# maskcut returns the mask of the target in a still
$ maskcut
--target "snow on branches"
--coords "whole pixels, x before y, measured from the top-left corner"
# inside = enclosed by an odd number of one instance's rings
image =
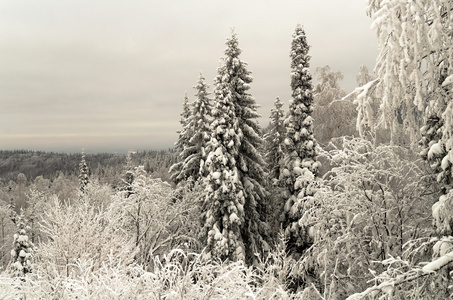
[[[258,150],[261,146],[260,127],[256,120],[259,116],[256,111],[258,106],[253,98],[248,92],[252,78],[245,62],[239,59],[241,51],[238,47],[238,37],[233,33],[232,37],[227,40],[225,54],[215,80],[213,120],[211,124],[211,135],[206,147],[207,157],[203,165],[205,172],[206,195],[204,199],[203,208],[204,236],[207,240],[208,249],[213,257],[219,259],[244,260],[248,263],[253,263],[256,259],[256,254],[261,254],[269,249],[266,241],[267,229],[263,221],[266,193],[264,186],[265,175],[264,168],[265,163]]]
[[[309,57],[308,52],[309,48],[302,25],[298,25],[294,33],[290,54],[291,60],[291,78],[292,98],[289,104],[289,109],[284,123],[286,130],[284,141],[284,151],[283,166],[281,170],[280,179],[286,189],[285,196],[283,223],[288,241],[287,246],[293,250],[306,248],[308,241],[306,230],[299,222],[308,201],[315,192],[312,183],[320,165],[316,158],[316,143],[313,132],[313,119],[311,115],[313,111],[312,79],[309,69]]]
[[[367,14],[372,17],[373,21],[372,27],[377,33],[380,52],[375,68],[375,72],[377,76],[376,87],[376,93],[382,97],[381,110],[382,122],[386,128],[390,128],[392,135],[392,140],[396,140],[395,134],[402,128],[410,135],[412,143],[415,144],[420,136],[419,128],[423,121],[423,112],[436,97],[436,93],[443,70],[449,70],[449,75],[453,69],[453,47],[451,33],[452,10],[453,6],[450,0],[417,1],[399,0],[392,1],[368,0]],[[367,118],[367,114],[362,113],[358,118]],[[361,97],[366,100],[366,91]]]
[[[172,180],[178,183],[191,177],[192,180],[197,181],[200,176],[201,166],[202,161],[206,158],[206,154],[205,150],[211,129],[210,124],[212,120],[211,112],[212,113],[211,101],[209,97],[208,86],[205,82],[205,78],[200,74],[197,84],[194,88],[196,89],[195,99],[191,106],[191,110],[185,101],[183,117],[185,117],[183,128],[180,132],[180,136],[177,145],[181,151],[178,157],[178,162],[171,167],[170,171]]]

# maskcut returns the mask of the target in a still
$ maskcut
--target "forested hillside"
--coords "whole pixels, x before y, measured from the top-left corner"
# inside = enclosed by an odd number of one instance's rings
[[[452,132],[453,44],[452,40],[453,2],[449,0],[421,1],[388,1],[368,0],[367,10],[379,38],[379,53],[373,73],[363,66],[358,70],[356,90],[348,94],[341,87],[342,73],[325,66],[315,69],[315,84],[310,69],[310,36],[301,25],[297,25],[288,46],[290,71],[287,78],[291,99],[275,99],[268,128],[260,128],[259,101],[252,96],[253,77],[248,65],[243,59],[238,36],[234,31],[228,38],[212,87],[202,73],[195,79],[193,91],[182,97],[180,127],[174,150],[141,152],[127,155],[109,154],[62,154],[26,151],[0,151],[0,263],[0,298],[15,299],[445,299],[452,298],[453,240]]]
[[[52,181],[61,173],[68,176],[78,175],[79,168],[78,168],[81,158],[81,153],[73,154],[20,150],[12,151],[0,150],[0,177],[3,182],[7,183],[12,180],[15,181],[17,177],[20,173],[24,174],[27,179],[33,181],[36,177],[41,176]],[[166,174],[169,166],[173,164],[176,154],[169,150],[165,151],[151,151],[134,152],[130,159],[137,165],[144,165],[148,173],[156,173],[157,177],[168,178]],[[99,153],[86,155],[86,160],[91,173],[100,179],[108,176],[107,175],[113,176],[121,170],[126,160],[126,154]]]

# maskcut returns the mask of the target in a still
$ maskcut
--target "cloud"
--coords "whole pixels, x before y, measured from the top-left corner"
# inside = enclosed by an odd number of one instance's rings
[[[179,125],[179,117],[185,90],[192,99],[199,71],[204,73],[207,83],[211,85],[225,47],[224,42],[233,26],[238,34],[240,46],[243,50],[242,59],[247,62],[254,78],[250,91],[260,105],[261,124],[265,125],[275,98],[279,95],[285,103],[289,98],[289,52],[292,33],[297,23],[304,23],[310,48],[312,71],[327,64],[334,70],[344,71],[344,87],[349,91],[354,87],[359,65],[366,64],[372,70],[377,51],[374,33],[369,30],[370,21],[365,15],[362,1],[287,1],[283,3],[265,0],[241,1],[181,1],[118,1],[114,0],[88,1],[21,1],[5,0],[0,3],[0,88],[0,148],[53,149],[72,149],[78,152],[81,147],[90,147],[107,151],[114,148],[133,147],[165,148],[173,145]]]

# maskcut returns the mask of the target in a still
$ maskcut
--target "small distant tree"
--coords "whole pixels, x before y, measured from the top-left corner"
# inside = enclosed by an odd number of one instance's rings
[[[189,99],[186,91],[183,104],[183,111],[181,114],[180,125],[181,123],[181,130],[177,131],[178,135],[178,139],[175,144],[175,150],[180,154],[187,146],[191,136],[191,134],[186,128],[191,113],[190,110]],[[183,161],[178,155],[177,162],[170,167],[169,171],[170,175],[170,179],[177,184],[179,181],[177,179],[181,172]]]
[[[379,117],[379,99],[373,91],[369,91],[366,95],[364,93],[359,99],[355,99],[354,103],[357,105],[357,112],[356,129],[358,130],[360,137],[365,138],[372,140],[375,144],[382,140],[377,137],[378,128],[380,129],[384,126],[380,126],[381,121]],[[369,83],[374,81],[377,78],[372,74],[371,74],[366,66],[360,65],[359,72],[356,76],[356,81],[359,86],[365,86]]]
[[[176,182],[183,180],[187,180],[190,176],[193,181],[197,181],[200,176],[200,170],[202,161],[206,158],[206,145],[209,139],[211,130],[210,125],[212,118],[212,109],[209,97],[208,86],[205,82],[205,78],[200,74],[197,84],[194,88],[196,89],[195,100],[191,105],[192,107],[184,131],[191,134],[187,138],[189,139],[181,153],[179,155],[179,159],[182,163],[181,170],[176,178]]]
[[[282,212],[282,190],[281,183],[279,180],[281,170],[282,160],[284,155],[283,148],[283,141],[285,137],[285,128],[283,123],[284,119],[284,112],[282,108],[283,104],[278,96],[274,103],[274,107],[271,111],[269,128],[269,132],[264,135],[265,145],[265,157],[267,165],[268,177],[267,176],[269,194],[268,199],[267,213],[269,216],[268,223],[271,229],[271,233],[274,239],[276,239],[280,229],[279,217]]]
[[[271,183],[276,183],[280,175],[280,167],[281,161],[283,157],[283,149],[282,151],[284,136],[285,138],[285,128],[283,123],[284,119],[284,112],[282,108],[283,102],[277,97],[274,103],[274,107],[271,111],[270,133],[266,134],[264,138],[266,142],[266,152],[265,156],[268,167],[269,172],[268,177]]]
[[[70,178],[64,175],[63,172],[59,172],[53,182],[51,186],[51,193],[57,195],[60,200],[67,200],[72,201],[77,199],[77,193],[80,188],[80,184],[77,180],[77,178]]]
[[[125,197],[128,198],[132,193],[132,184],[134,180],[134,168],[132,162],[131,155],[129,152],[126,157],[126,163],[124,167],[124,171],[122,181],[123,182],[121,190],[125,193]]]
[[[22,173],[17,174],[17,182],[16,189],[14,195],[15,204],[16,212],[19,213],[21,208],[25,208],[27,199],[26,192],[27,177]]]
[[[283,149],[284,153],[283,164],[281,171],[280,180],[285,188],[284,195],[285,201],[282,219],[282,223],[287,241],[287,247],[290,252],[299,255],[309,246],[310,242],[307,229],[310,224],[303,224],[299,222],[303,215],[313,204],[313,196],[316,190],[314,184],[319,165],[317,159],[316,142],[313,132],[313,119],[311,115],[313,111],[312,78],[309,71],[309,48],[304,30],[301,25],[297,25],[293,38],[291,49],[291,81],[292,97],[289,104],[289,109],[284,123],[286,130]]]
[[[316,121],[314,128],[314,132],[317,142],[324,146],[328,145],[329,141],[333,138],[341,136],[346,136],[359,135],[355,128],[357,117],[356,105],[349,98],[343,99],[346,93],[340,86],[340,82],[343,78],[343,74],[339,71],[331,71],[330,67],[327,65],[321,68],[317,68],[315,75],[317,75],[318,82],[314,89],[314,100],[313,117]]]
[[[14,220],[18,229],[18,233],[14,234],[13,248],[11,252],[11,260],[12,258],[11,270],[13,271],[13,275],[17,277],[24,277],[28,273],[32,273],[32,256],[34,244],[29,240],[26,230],[26,220],[22,209],[20,214],[16,216]]]
[[[83,149],[82,152],[82,156],[81,161],[79,165],[79,181],[80,191],[82,194],[84,193],[89,182],[88,169],[85,159],[85,154]]]
[[[334,100],[340,99],[346,95],[345,91],[341,88],[340,83],[344,78],[344,75],[339,71],[331,71],[330,66],[326,65],[327,66],[321,67],[316,69],[315,76],[317,76],[318,82],[314,88],[314,99],[315,105],[324,106],[328,105]]]

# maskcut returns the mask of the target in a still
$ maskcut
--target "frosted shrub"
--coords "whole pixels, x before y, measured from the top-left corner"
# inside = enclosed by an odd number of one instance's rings
[[[126,265],[109,260],[105,262],[99,267],[93,259],[77,259],[73,265],[73,276],[67,277],[63,274],[57,274],[52,277],[45,275],[40,268],[24,283],[7,278],[0,274],[0,298],[5,299],[17,299],[21,297],[29,299],[166,299],[274,299],[317,299],[309,296],[303,298],[303,294],[291,295],[286,292],[283,282],[284,274],[289,266],[286,259],[281,260],[285,255],[283,250],[276,253],[274,262],[261,263],[262,268],[258,270],[246,266],[241,262],[219,262],[211,261],[205,253],[197,254],[184,251],[180,249],[175,249],[159,258],[154,258],[155,266],[153,272],[146,271],[143,267],[135,264]]]
[[[302,274],[306,283],[317,278],[326,298],[343,297],[366,286],[368,280],[372,279],[374,272],[379,273],[383,272],[383,266],[372,262],[405,255],[404,249],[407,242],[431,234],[430,201],[424,196],[425,190],[421,184],[424,171],[420,162],[413,153],[401,147],[383,146],[375,147],[369,142],[363,140],[342,138],[342,146],[327,153],[334,165],[331,171],[324,176],[324,184],[315,196],[315,200],[319,205],[304,214],[301,221],[315,224],[309,233],[314,238],[314,243],[292,271],[297,274]]]
[[[93,260],[93,271],[101,267],[103,263],[115,258],[114,262],[126,264],[131,262],[135,253],[133,242],[117,221],[121,217],[112,206],[104,207],[97,207],[91,203],[90,199],[84,196],[80,198],[78,202],[72,204],[68,203],[62,203],[55,197],[48,203],[41,221],[41,230],[45,236],[42,242],[38,244],[39,252],[39,263],[49,276],[60,276],[73,277],[78,275],[78,269],[74,267],[78,260]]]
[[[125,231],[139,249],[139,252],[135,258],[137,262],[153,268],[153,260],[156,256],[160,256],[168,252],[179,245],[188,244],[196,244],[195,238],[197,234],[195,229],[199,225],[198,220],[199,216],[198,211],[198,206],[195,201],[196,197],[190,199],[190,196],[195,196],[196,192],[190,193],[186,196],[180,197],[173,197],[174,192],[170,185],[159,179],[153,179],[147,174],[142,166],[135,168],[134,175],[134,180],[131,185],[131,190],[126,193],[122,192],[115,196],[112,205],[112,209],[117,216],[115,222],[118,227]]]

